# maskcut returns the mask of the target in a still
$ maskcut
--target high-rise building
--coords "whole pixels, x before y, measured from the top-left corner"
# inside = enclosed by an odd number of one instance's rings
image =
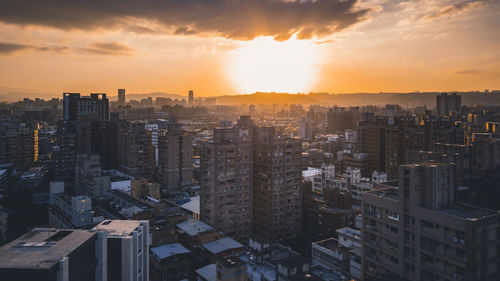
[[[359,149],[362,153],[366,153],[368,157],[368,175],[374,171],[385,172],[385,128],[383,125],[372,123],[360,123],[358,127],[358,139]]]
[[[302,229],[302,189],[301,140],[279,136],[273,127],[257,127],[254,132],[253,167],[253,222],[254,232],[274,241],[291,239],[301,235]]]
[[[473,157],[473,168],[474,172],[488,172],[492,173],[500,171],[500,139],[475,139],[472,149]]]
[[[139,179],[152,179],[155,173],[155,151],[152,142],[152,133],[145,129],[144,125],[132,123],[122,129],[120,140],[121,149],[120,158],[121,165],[120,166],[120,170]]]
[[[105,220],[92,229],[96,231],[102,231],[106,233],[107,267],[107,281],[149,281],[149,221],[129,220]]]
[[[167,131],[160,131],[158,138],[158,168],[157,177],[159,182],[166,188],[180,191],[192,186],[193,170],[193,154],[192,135],[182,131],[181,125],[175,118],[171,118],[168,124]]]
[[[436,98],[436,107],[437,115],[438,117],[447,116],[454,114],[460,113],[461,107],[461,95],[454,93],[450,95],[446,93],[442,93],[441,95],[437,95]]]
[[[338,131],[344,131],[347,129],[353,129],[355,126],[354,113],[351,111],[343,107],[338,107],[334,106],[336,107],[330,109],[327,114],[327,131],[330,133],[335,133]]]
[[[125,105],[126,103],[126,98],[125,89],[118,89],[118,105]]]
[[[107,278],[106,273],[107,268],[109,273],[110,262],[106,266],[106,257],[109,253],[106,248],[106,234],[94,231],[73,229],[68,230],[58,229],[36,228],[0,248],[0,279],[7,281],[27,281],[32,280],[55,281],[95,281],[118,280]]]
[[[149,131],[151,134],[152,144],[154,149],[155,157],[155,166],[158,166],[158,137],[159,133],[158,131],[159,127],[158,124],[157,124],[147,123],[149,124],[145,124],[145,129]]]
[[[38,159],[38,126],[26,126],[26,124],[19,124],[9,123],[0,125],[0,163],[12,163],[19,169],[24,170],[30,168]]]
[[[248,116],[242,116],[234,127],[214,130],[214,141],[203,145],[201,155],[201,219],[227,234],[231,235],[244,241],[252,231],[273,240],[290,239],[301,234],[302,208],[301,173],[301,140],[282,137],[277,134],[274,127],[256,127]]]
[[[299,120],[298,136],[302,139],[307,140],[311,140],[312,138],[312,119],[310,118],[302,118],[300,122]]]
[[[194,107],[194,94],[193,90],[190,90],[189,93],[188,101],[188,105],[192,107],[193,105]]]
[[[498,235],[500,228],[500,215],[498,211],[481,208],[457,202],[455,198],[456,191],[455,176],[455,164],[430,163],[404,165],[400,166],[399,181],[378,185],[375,190],[364,192],[362,202],[362,270],[365,281],[375,277],[398,280],[494,280],[498,275]]]
[[[109,101],[104,93],[93,93],[88,96],[82,96],[78,93],[63,93],[63,112],[64,120],[77,121],[87,118],[89,120],[109,120]]]
[[[203,144],[201,151],[201,176],[200,215],[202,220],[228,235],[240,240],[247,240],[252,231],[253,202],[252,155],[252,136],[254,126],[250,118],[244,118],[239,120],[237,125],[231,128],[215,128],[213,141]]]
[[[83,195],[87,195],[91,197],[96,198],[103,196],[109,190],[110,186],[110,177],[102,174],[100,159],[99,155],[93,155],[81,154],[77,156],[75,172],[75,188],[76,192]]]

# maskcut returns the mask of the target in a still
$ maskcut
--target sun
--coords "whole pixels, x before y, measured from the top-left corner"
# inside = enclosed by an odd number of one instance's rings
[[[292,93],[305,92],[311,89],[318,78],[319,72],[320,49],[318,45],[312,41],[308,40],[297,40],[295,36],[284,42],[278,42],[269,37],[259,37],[251,41],[241,43],[241,47],[232,51],[228,60],[227,75],[233,87],[241,93],[266,92],[283,92]]]

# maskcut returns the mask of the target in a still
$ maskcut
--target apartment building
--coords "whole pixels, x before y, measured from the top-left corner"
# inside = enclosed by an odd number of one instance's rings
[[[426,163],[404,165],[400,167],[399,180],[377,185],[376,189],[364,193],[362,204],[363,221],[362,226],[362,273],[366,281],[378,277],[388,278],[393,277],[399,280],[495,280],[498,275],[498,236],[500,224],[500,216],[498,212],[456,202],[455,197],[455,164]]]

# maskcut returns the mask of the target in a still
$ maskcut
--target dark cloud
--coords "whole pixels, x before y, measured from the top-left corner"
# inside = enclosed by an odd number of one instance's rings
[[[478,74],[482,71],[475,69],[465,69],[463,70],[455,71],[455,74],[470,75]]]
[[[344,29],[362,20],[369,9],[357,9],[357,0],[172,0],[145,0],[141,1],[131,0],[91,0],[81,1],[59,0],[1,0],[0,5],[0,21],[8,23],[23,25],[39,25],[68,30],[77,29],[81,30],[108,29],[126,25],[134,22],[148,20],[172,29],[176,34],[213,33],[227,38],[242,39],[251,39],[260,35],[272,36],[279,40],[285,40],[297,32],[299,38],[309,38],[313,36],[324,36]],[[134,30],[147,31],[143,27]]]
[[[0,42],[0,55],[10,55],[23,50],[30,49],[30,46],[19,44],[12,43],[8,43]]]
[[[126,30],[134,33],[143,34],[154,34],[158,32],[148,27],[137,25],[133,25],[128,27],[127,26]]]
[[[133,53],[133,49],[129,47],[124,44],[117,42],[97,42],[92,44],[88,47],[84,49],[85,52],[93,54],[102,55],[130,55]]]
[[[478,0],[476,1],[471,1],[459,3],[453,5],[449,5],[441,9],[436,13],[426,16],[422,19],[427,20],[432,19],[444,16],[456,14],[476,8],[482,5],[484,1]]]
[[[20,52],[27,51],[36,51],[43,52],[48,51],[52,52],[61,53],[67,51],[69,48],[65,46],[41,46],[27,45],[14,43],[10,43],[0,42],[0,55],[12,55]]]

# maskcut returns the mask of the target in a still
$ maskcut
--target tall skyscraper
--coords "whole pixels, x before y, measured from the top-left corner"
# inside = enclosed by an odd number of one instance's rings
[[[190,107],[194,106],[194,94],[193,90],[190,90],[189,93],[188,102],[189,106],[192,106]]]
[[[437,95],[436,98],[436,106],[437,116],[440,117],[444,116],[448,116],[455,113],[455,114],[460,112],[461,108],[461,96],[455,93],[449,95],[446,93],[442,93],[441,95]]]
[[[376,277],[386,280],[391,277],[395,280],[496,280],[498,275],[498,234],[500,230],[500,216],[499,212],[456,202],[455,165],[439,163],[401,165],[399,175],[399,187],[387,184],[379,184],[376,189],[364,193],[362,201],[362,271],[365,280]]]
[[[118,105],[124,105],[126,104],[125,89],[118,89]]]

